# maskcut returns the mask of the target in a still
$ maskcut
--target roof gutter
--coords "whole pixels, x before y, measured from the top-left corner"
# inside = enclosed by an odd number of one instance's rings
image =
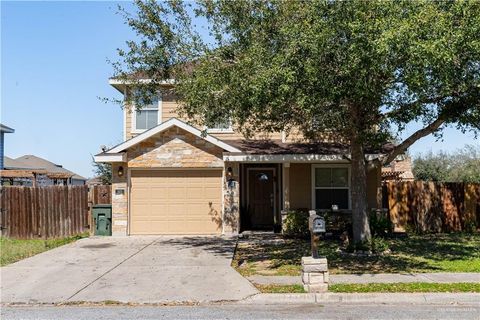
[[[331,154],[327,155],[315,154],[272,154],[274,155],[266,154],[246,154],[224,153],[223,156],[223,161],[232,162],[255,163],[285,163],[296,162],[300,163],[311,162],[340,162],[349,163],[350,154]],[[368,161],[376,159],[381,155],[377,154],[367,154],[366,158]]]
[[[126,86],[137,84],[149,84],[153,82],[153,80],[151,79],[144,79],[126,80],[122,80],[114,78],[110,78],[112,79],[109,79],[109,84],[123,94],[124,94],[124,90]],[[173,85],[177,82],[173,79],[168,79],[166,80],[161,81],[157,84],[162,85]]]

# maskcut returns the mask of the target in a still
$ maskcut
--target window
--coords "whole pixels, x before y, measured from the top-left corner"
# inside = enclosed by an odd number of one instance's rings
[[[349,169],[347,166],[337,166],[330,167],[320,166],[313,166],[313,173],[314,184],[313,193],[313,204],[316,209],[331,209],[333,205],[337,205],[339,209],[350,209],[350,186]]]
[[[230,120],[226,120],[228,121],[220,121],[214,124],[214,126],[209,128],[208,129],[207,131],[212,133],[221,132],[229,132],[233,131]]]
[[[160,113],[159,107],[160,103],[160,99],[156,98],[152,103],[153,104],[146,105],[140,110],[134,111],[134,119],[132,119],[134,123],[134,132],[141,132],[152,128],[158,125],[160,121],[159,119]]]

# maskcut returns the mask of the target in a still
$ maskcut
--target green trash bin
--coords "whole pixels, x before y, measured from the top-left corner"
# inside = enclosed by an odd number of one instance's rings
[[[112,236],[112,208],[111,204],[98,204],[93,206],[92,210],[94,222],[95,230],[94,235],[107,236]]]

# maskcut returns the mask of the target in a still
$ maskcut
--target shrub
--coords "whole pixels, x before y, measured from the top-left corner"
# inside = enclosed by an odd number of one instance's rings
[[[334,234],[338,236],[345,232],[348,232],[350,239],[352,236],[352,231],[351,214],[345,214],[338,212],[329,211],[322,214],[325,219],[327,232]]]
[[[347,252],[353,252],[362,251],[374,253],[382,253],[389,249],[389,247],[388,242],[384,239],[380,237],[371,237],[370,241],[359,244],[356,244],[350,243],[346,249]]]
[[[308,226],[308,218],[309,216],[307,212],[301,211],[289,211],[283,224],[283,234],[290,237],[299,238],[309,238],[310,234]]]
[[[389,247],[388,243],[385,239],[378,237],[372,237],[369,244],[370,250],[374,253],[382,253],[389,249]]]
[[[377,212],[376,210],[372,210],[369,217],[370,228],[372,236],[373,237],[384,237],[391,233],[393,229],[392,223],[391,222],[387,215],[382,212]]]

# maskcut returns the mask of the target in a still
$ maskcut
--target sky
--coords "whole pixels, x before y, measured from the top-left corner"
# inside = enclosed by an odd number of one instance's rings
[[[123,114],[120,106],[112,103],[105,104],[99,98],[121,98],[120,94],[107,83],[113,71],[106,59],[116,60],[116,48],[125,47],[125,41],[134,38],[133,32],[125,25],[122,17],[116,13],[118,2],[96,2],[92,1],[72,2],[29,2],[1,1],[1,89],[0,122],[15,129],[15,133],[5,135],[5,155],[14,158],[27,154],[31,154],[42,157],[86,177],[93,177],[92,155],[98,153],[101,145],[114,145],[122,141]],[[453,151],[467,144],[479,144],[471,134],[464,135],[454,129],[447,129],[443,141],[436,141],[434,137],[426,137],[409,149],[412,156],[431,151]],[[411,125],[403,136],[407,135],[417,129],[419,125]],[[122,6],[132,7],[128,2],[120,2]]]

